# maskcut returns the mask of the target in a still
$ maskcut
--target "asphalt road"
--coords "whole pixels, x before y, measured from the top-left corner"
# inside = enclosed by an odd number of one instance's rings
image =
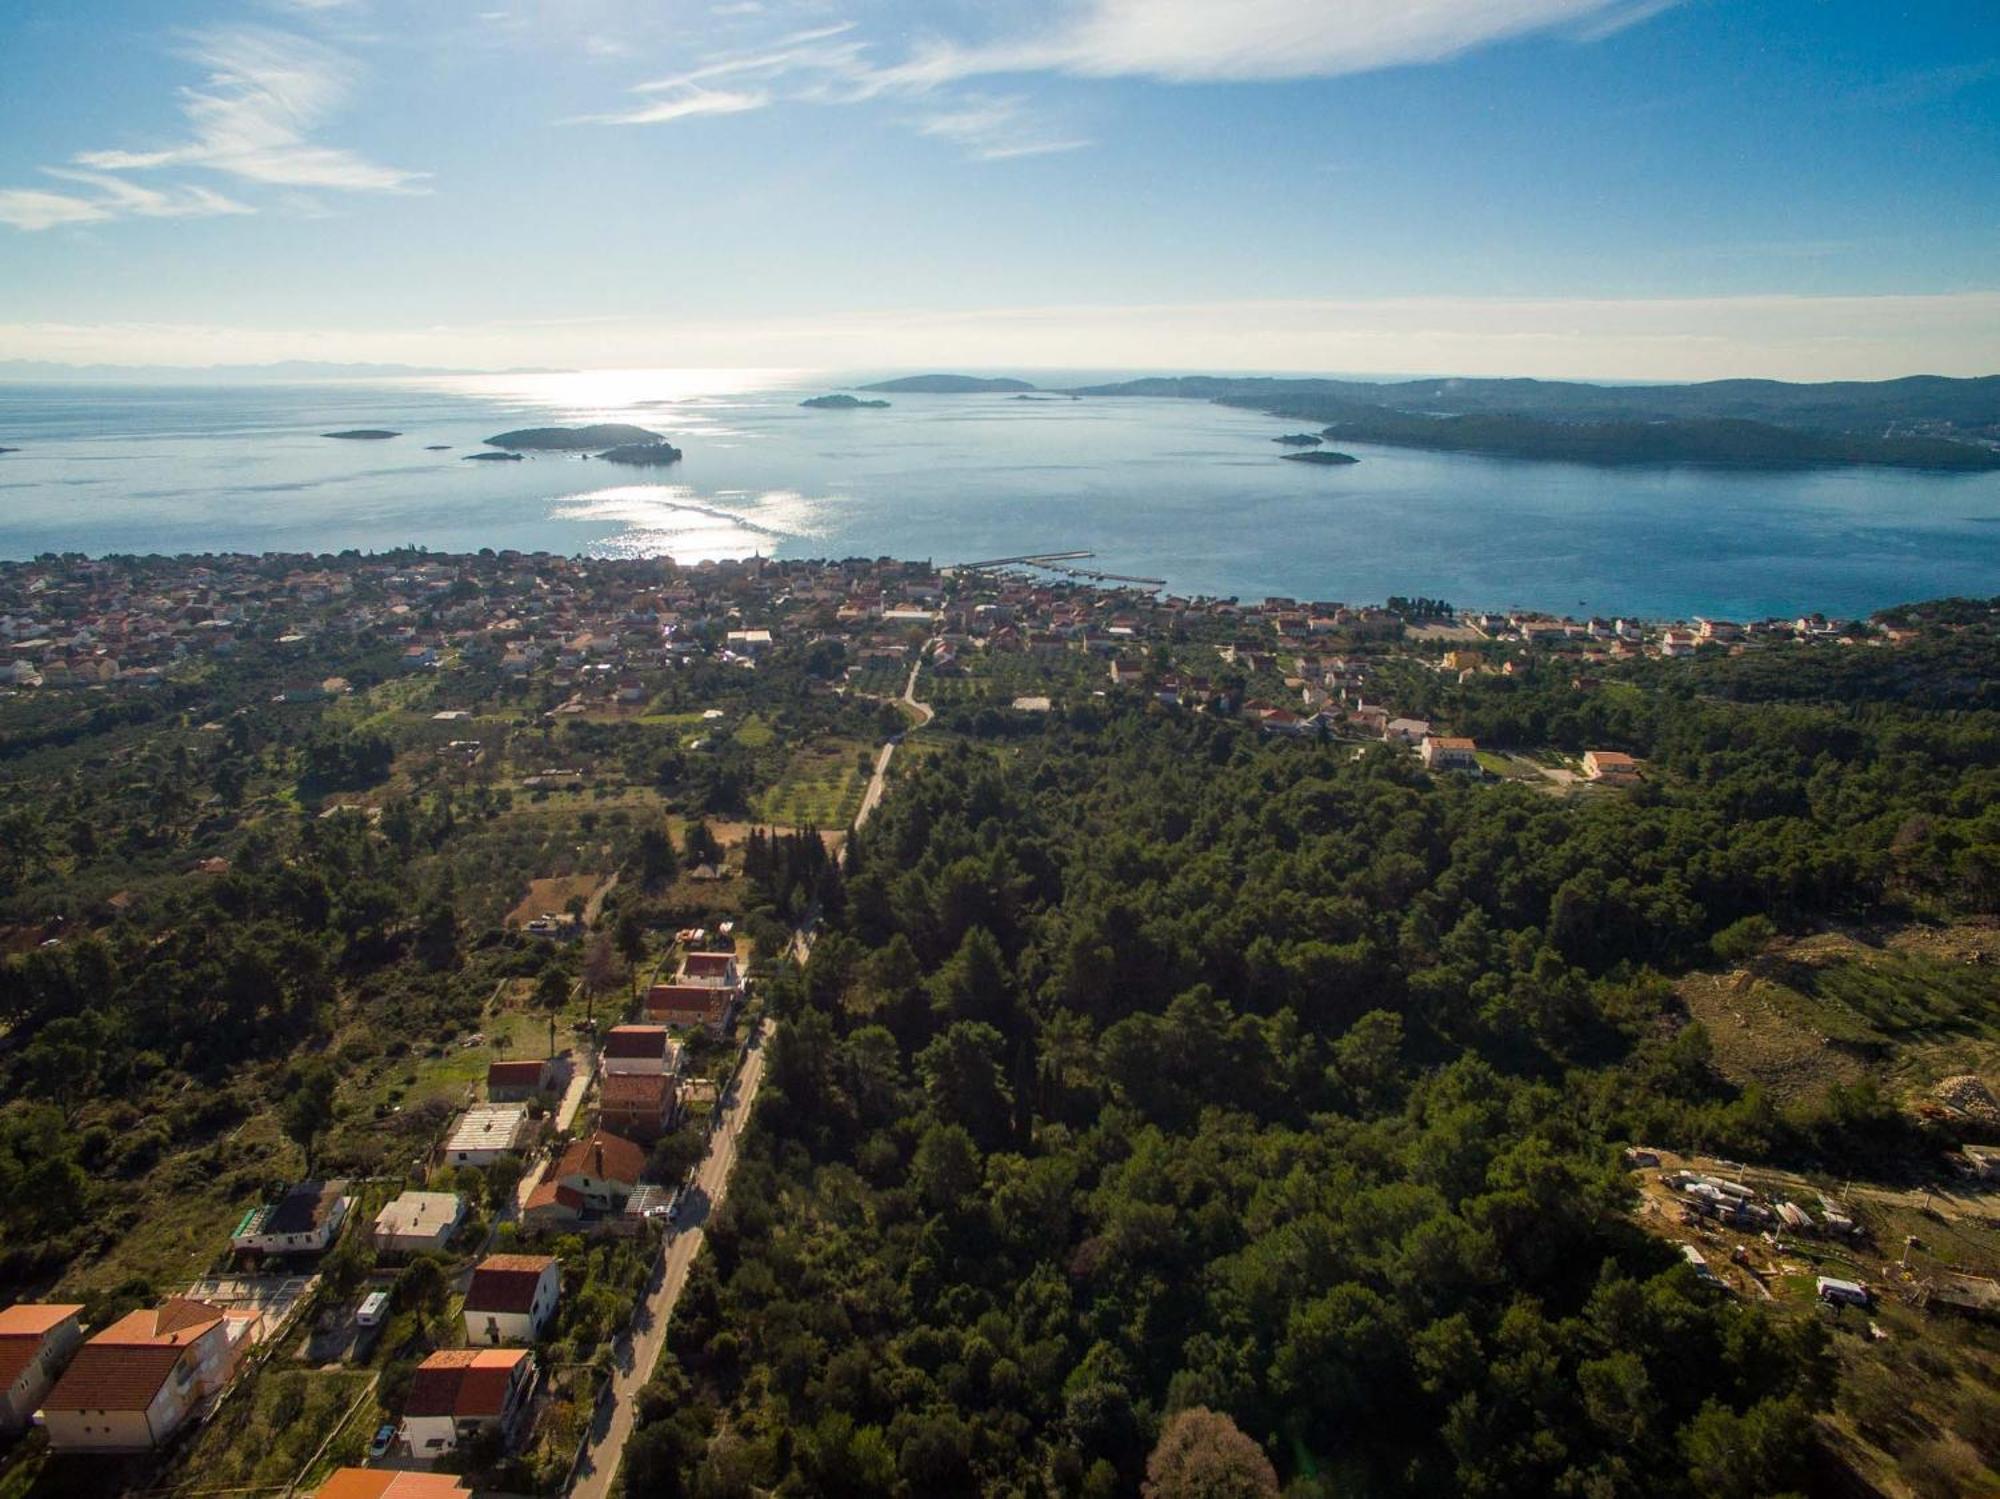
[[[571,1499],[609,1499],[623,1449],[633,1430],[637,1393],[650,1378],[663,1350],[670,1318],[705,1237],[704,1223],[723,1200],[737,1155],[739,1136],[752,1110],[775,1023],[766,1019],[751,1042],[745,1064],[730,1091],[719,1103],[718,1123],[692,1190],[684,1201],[678,1229],[666,1239],[631,1334],[621,1339],[615,1351],[613,1381],[598,1403],[589,1438],[570,1491]],[[896,743],[884,743],[852,826],[861,827],[880,802]],[[922,658],[911,669],[902,700],[914,710],[921,726],[932,719],[934,710],[914,697]],[[794,935],[794,956],[802,963],[810,956],[810,928]]]
[[[589,1441],[570,1493],[577,1499],[608,1499],[623,1449],[633,1430],[637,1393],[651,1376],[664,1346],[670,1318],[705,1236],[704,1224],[723,1199],[736,1158],[740,1133],[750,1114],[763,1073],[773,1023],[766,1020],[752,1041],[740,1075],[719,1104],[719,1120],[691,1191],[684,1200],[680,1226],[664,1242],[632,1333],[621,1339],[615,1351],[613,1380],[595,1415]]]

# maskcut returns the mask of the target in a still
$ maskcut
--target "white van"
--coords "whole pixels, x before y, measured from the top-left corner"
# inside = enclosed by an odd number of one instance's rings
[[[370,1328],[379,1324],[386,1315],[389,1302],[389,1292],[378,1290],[371,1293],[362,1300],[355,1314],[355,1321],[358,1327]]]

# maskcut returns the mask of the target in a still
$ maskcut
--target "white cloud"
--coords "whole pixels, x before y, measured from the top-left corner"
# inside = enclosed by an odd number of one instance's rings
[[[109,208],[102,203],[73,195],[32,189],[0,189],[0,222],[22,230],[33,232],[66,225],[100,221],[114,217]]]
[[[669,92],[707,85],[721,79],[768,82],[784,79],[795,80],[790,95],[815,102],[849,102],[873,90],[867,85],[872,72],[867,60],[867,44],[851,36],[855,25],[846,22],[785,35],[758,49],[721,54],[678,74],[634,86],[637,93]]]
[[[45,172],[52,177],[96,189],[100,195],[98,203],[115,216],[171,218],[250,214],[256,210],[202,185],[180,185],[162,189],[146,187],[106,173],[77,169],[45,168]]]
[[[674,96],[613,113],[582,116],[561,122],[567,124],[642,125],[660,124],[697,116],[741,113],[763,108],[771,102],[769,94],[688,87]]]
[[[210,71],[203,85],[181,90],[182,109],[193,131],[190,140],[155,150],[103,150],[78,154],[78,165],[109,171],[145,171],[163,168],[202,168],[260,184],[352,191],[421,191],[422,174],[374,163],[347,149],[313,143],[309,136],[341,109],[351,95],[357,71],[349,59],[318,41],[260,27],[202,34],[189,55]]]
[[[109,221],[123,217],[188,218],[252,213],[254,209],[201,185],[177,185],[162,189],[149,188],[103,172],[61,168],[44,168],[46,174],[63,182],[91,190],[89,195],[33,189],[0,189],[0,223],[31,232],[70,225]]]
[[[1024,98],[1016,97],[976,97],[917,118],[914,125],[920,134],[953,142],[979,160],[1001,160],[1071,151],[1088,145],[1089,141],[1057,132],[1030,110]]]
[[[717,54],[676,74],[636,86],[634,92],[670,94],[671,103],[589,116],[590,123],[655,123],[726,111],[708,91],[724,79],[737,87],[714,96],[741,110],[776,103],[857,104],[889,97],[942,96],[945,102],[906,121],[922,134],[957,143],[976,159],[993,160],[1077,149],[1089,142],[1046,117],[1032,117],[1022,99],[954,96],[954,86],[981,77],[1051,73],[1094,78],[1137,76],[1182,83],[1323,77],[1444,60],[1485,45],[1537,33],[1556,32],[1591,41],[1662,11],[1679,0],[1040,0],[1007,9],[1013,28],[980,38],[930,36],[890,64],[851,21],[795,31],[757,47]],[[756,16],[765,8],[753,1],[710,6],[717,16]]]
[[[1672,0],[1227,0],[1089,0],[1043,28],[979,44],[936,39],[919,47],[906,62],[885,70],[881,80],[892,86],[925,88],[976,76],[1053,71],[1088,77],[1142,76],[1177,82],[1254,80],[1336,76],[1401,65],[1436,62],[1509,38],[1564,28],[1597,37],[1658,12]]]

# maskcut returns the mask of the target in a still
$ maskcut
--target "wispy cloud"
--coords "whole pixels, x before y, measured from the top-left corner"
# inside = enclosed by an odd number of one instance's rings
[[[636,85],[632,92],[643,94],[671,92],[703,87],[724,79],[740,82],[787,83],[787,96],[811,102],[854,102],[873,95],[875,71],[868,61],[868,45],[853,35],[855,24],[845,22],[782,35],[763,47],[712,56],[697,66],[674,75]]]
[[[96,190],[100,202],[115,214],[142,217],[173,218],[248,214],[255,211],[249,206],[200,184],[183,184],[160,189],[137,184],[108,173],[78,169],[45,168],[47,175]]]
[[[651,124],[785,103],[852,105],[887,99],[929,99],[932,107],[905,120],[917,133],[956,144],[978,160],[999,160],[1073,150],[1090,143],[1018,95],[965,95],[956,86],[1000,75],[1056,74],[1087,78],[1142,77],[1177,83],[1248,81],[1331,76],[1446,60],[1476,48],[1536,33],[1562,33],[1580,41],[1596,40],[1667,9],[1679,0],[1205,0],[1071,0],[1012,8],[1039,18],[978,37],[929,35],[892,60],[851,21],[792,31],[758,46],[713,54],[676,74],[636,85],[634,94],[665,96],[656,103],[584,117],[592,124]],[[766,9],[756,0],[711,5],[714,16],[755,17]]]
[[[35,189],[0,189],[0,222],[21,230],[35,232],[62,226],[96,222],[115,217],[110,208],[101,202],[74,195]]]
[[[83,193],[37,189],[0,189],[0,223],[31,232],[72,225],[102,222],[128,217],[155,218],[191,218],[252,213],[253,209],[212,189],[196,184],[175,185],[160,189],[144,186],[105,172],[64,168],[43,168],[47,175],[88,191]]]
[[[953,142],[979,160],[1000,160],[1065,152],[1086,147],[1090,141],[1056,131],[1030,109],[1024,97],[974,97],[918,118],[914,125],[920,134]]]
[[[69,164],[41,170],[81,191],[0,188],[0,222],[28,231],[130,218],[184,218],[253,213],[255,207],[186,176],[215,173],[254,186],[345,192],[423,192],[424,174],[379,164],[350,149],[325,144],[313,138],[351,99],[359,71],[348,56],[308,37],[260,26],[199,33],[184,54],[207,71],[201,84],[180,89],[180,108],[189,128],[186,138],[159,146],[90,150],[76,154]],[[284,0],[293,9],[331,10],[345,5],[347,0]],[[141,185],[132,174],[171,174],[159,185]]]
[[[747,112],[764,107],[772,101],[765,93],[703,89],[690,86],[675,95],[616,112],[575,117],[561,122],[565,124],[644,125],[660,124],[705,115],[720,115]]]
[[[1018,73],[1057,72],[1088,77],[1142,76],[1176,82],[1237,81],[1336,76],[1396,66],[1437,62],[1507,39],[1564,28],[1591,40],[1660,12],[1673,0],[1345,0],[1229,0],[1086,0],[1049,26],[973,45],[947,39],[930,40],[884,74],[884,82],[907,87],[932,87],[971,77]]]
[[[182,109],[192,129],[189,140],[152,150],[104,150],[81,153],[77,164],[109,171],[140,171],[171,167],[199,167],[257,183],[336,190],[390,192],[419,190],[424,174],[374,163],[351,150],[315,143],[310,136],[342,108],[352,93],[358,71],[350,59],[324,44],[293,34],[258,27],[201,34],[187,55],[210,71],[203,85],[181,90]]]

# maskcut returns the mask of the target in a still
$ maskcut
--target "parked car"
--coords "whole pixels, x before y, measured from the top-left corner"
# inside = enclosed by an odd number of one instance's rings
[[[377,1429],[369,1445],[368,1456],[371,1460],[379,1460],[389,1452],[395,1443],[398,1428],[392,1424],[384,1424]]]

